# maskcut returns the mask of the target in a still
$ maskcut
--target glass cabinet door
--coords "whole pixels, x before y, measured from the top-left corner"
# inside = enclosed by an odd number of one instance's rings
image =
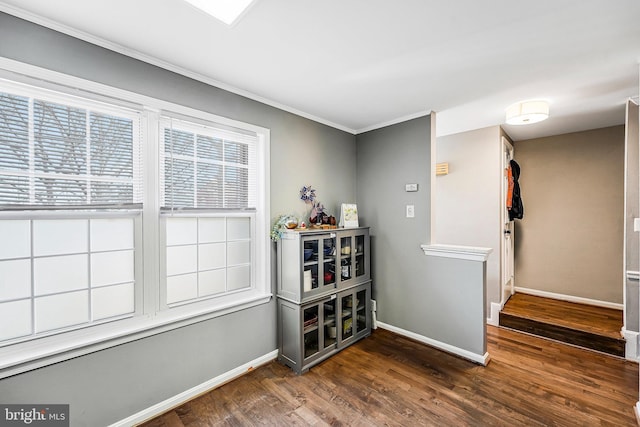
[[[333,298],[323,303],[323,322],[324,326],[323,343],[323,349],[325,349],[335,345],[337,341],[337,333],[336,310],[336,303],[337,299]]]
[[[341,338],[343,341],[353,336],[353,294],[349,294],[341,297]]]
[[[366,329],[367,329],[367,289],[363,289],[356,292],[355,310],[355,314],[356,334],[358,334]]]
[[[368,283],[339,293],[338,300],[339,300],[340,326],[338,347],[340,348],[348,344],[352,341],[366,336],[370,331],[371,324],[370,305],[370,284]]]
[[[321,253],[322,261],[322,276],[320,281],[323,285],[324,288],[330,287],[331,288],[335,288],[336,280],[336,250],[337,252],[336,238],[335,234],[330,234],[322,237],[321,239],[322,255]]]
[[[352,236],[348,236],[340,238],[340,280],[344,282],[350,280],[352,277]]]
[[[319,260],[318,243],[319,243],[317,239],[305,239],[303,241],[303,270],[304,268],[303,277],[303,290],[305,293],[310,292],[318,288],[319,284],[318,280],[319,270],[320,270],[318,260]]]
[[[336,287],[337,280],[336,275],[337,252],[336,235],[331,233],[320,234],[307,236],[302,239],[303,261],[303,294],[310,296],[314,294],[318,294]]]
[[[319,352],[319,329],[318,325],[319,317],[319,305],[314,305],[303,309],[303,319],[304,323],[303,328],[303,354],[305,359],[311,357]]]
[[[361,234],[355,236],[355,267],[354,271],[355,277],[359,277],[358,278],[366,276],[366,271],[367,267],[366,262],[366,253],[364,253],[368,250],[366,243],[365,235]]]

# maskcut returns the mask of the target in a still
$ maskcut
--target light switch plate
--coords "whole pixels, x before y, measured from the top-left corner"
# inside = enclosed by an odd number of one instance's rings
[[[415,206],[413,205],[406,205],[406,217],[409,218],[414,218],[415,216]]]
[[[640,230],[640,218],[634,218],[634,230],[635,232],[639,232]]]
[[[408,192],[414,192],[418,191],[418,184],[416,183],[405,184],[405,191]]]

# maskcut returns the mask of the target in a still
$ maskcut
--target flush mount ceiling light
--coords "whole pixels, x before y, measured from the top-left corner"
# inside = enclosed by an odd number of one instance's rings
[[[221,21],[228,25],[232,25],[248,8],[255,0],[184,0],[199,9]]]
[[[506,123],[512,125],[521,125],[530,124],[542,121],[548,118],[549,114],[549,105],[547,101],[539,100],[535,100],[531,101],[524,101],[513,104],[506,109]]]

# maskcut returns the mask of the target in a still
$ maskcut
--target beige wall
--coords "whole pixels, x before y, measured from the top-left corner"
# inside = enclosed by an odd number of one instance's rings
[[[501,271],[500,267],[502,231],[500,214],[501,204],[500,200],[502,179],[501,166],[501,155],[502,151],[501,130],[499,126],[485,128],[441,137],[437,138],[436,161],[449,163],[449,174],[435,177],[435,206],[433,212],[435,219],[434,235],[436,243],[470,246],[487,247],[493,249],[487,261],[487,313],[490,313],[491,303],[501,303]]]
[[[516,221],[515,284],[519,287],[619,304],[623,303],[622,263],[623,255],[624,171],[624,125],[608,128],[515,142],[515,158],[521,166],[520,182],[525,212],[524,220]]]

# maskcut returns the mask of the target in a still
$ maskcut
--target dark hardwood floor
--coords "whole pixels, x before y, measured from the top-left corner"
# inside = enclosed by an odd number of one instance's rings
[[[631,362],[505,329],[488,326],[488,349],[492,359],[486,368],[382,329],[299,376],[276,362],[260,367],[237,379],[197,398],[144,424],[149,427],[277,425],[392,426],[637,426],[633,408],[638,398],[638,365]]]
[[[625,356],[625,341],[621,335],[621,329],[623,325],[623,311],[619,310],[557,300],[524,294],[517,293],[508,300],[500,314],[500,325],[536,335],[553,339],[621,357]]]

